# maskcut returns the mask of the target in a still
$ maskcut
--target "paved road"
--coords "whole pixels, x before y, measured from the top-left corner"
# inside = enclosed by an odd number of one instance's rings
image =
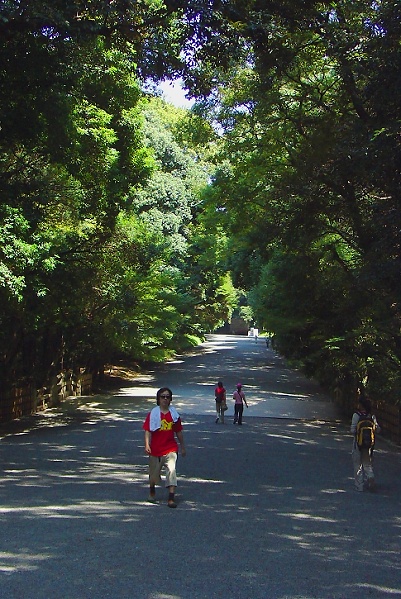
[[[208,598],[243,599],[349,599],[401,597],[401,508],[400,453],[380,440],[376,460],[378,487],[377,493],[355,493],[351,477],[350,443],[346,424],[340,421],[316,389],[261,347],[251,347],[248,341],[227,340],[211,337],[203,349],[189,358],[159,368],[113,397],[98,397],[79,401],[79,410],[48,411],[23,430],[4,436],[0,446],[3,471],[0,483],[0,597],[6,599],[204,599]],[[163,383],[171,384],[184,417],[188,456],[179,460],[178,510],[167,509],[163,491],[156,506],[143,502],[146,495],[147,461],[143,453],[142,411],[151,405],[154,390]],[[208,406],[211,388],[219,375],[229,388],[240,378],[248,390],[251,406],[245,416],[244,427],[216,425]],[[279,410],[277,396],[285,405]],[[269,419],[259,414],[264,408]]]
[[[241,336],[209,335],[207,341],[189,354],[181,356],[135,379],[135,383],[123,388],[112,397],[98,398],[93,404],[94,409],[110,408],[112,405],[119,410],[126,408],[130,411],[135,410],[139,413],[154,404],[154,399],[157,389],[162,385],[170,386],[174,394],[174,403],[181,412],[187,414],[215,414],[214,389],[218,379],[222,379],[227,391],[227,397],[231,398],[237,383],[241,381],[250,407],[246,416],[332,420],[336,420],[340,417],[336,407],[315,383],[306,379],[297,372],[288,368],[282,358],[271,349],[267,349],[264,340],[260,338],[257,343],[251,338]]]

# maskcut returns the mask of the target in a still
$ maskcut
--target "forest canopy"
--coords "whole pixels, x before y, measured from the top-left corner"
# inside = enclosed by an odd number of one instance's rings
[[[400,400],[400,155],[401,11],[398,1],[315,2],[199,1],[22,1],[0,0],[0,295],[0,368],[3,381],[33,380],[38,387],[61,368],[96,370],[116,358],[160,360],[228,321],[245,297],[249,321],[273,335],[279,352],[345,399],[364,384],[372,395],[395,402]],[[176,109],[157,97],[157,81],[179,77],[195,103],[191,111]]]

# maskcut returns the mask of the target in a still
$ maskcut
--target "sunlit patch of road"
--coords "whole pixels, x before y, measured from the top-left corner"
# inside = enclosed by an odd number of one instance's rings
[[[164,364],[155,365],[153,369],[138,375],[126,385],[108,396],[98,396],[99,409],[129,412],[136,415],[144,412],[154,406],[157,389],[166,386],[172,388],[174,405],[183,414],[215,415],[214,387],[219,379],[223,380],[226,389],[229,408],[226,415],[228,420],[233,414],[233,404],[232,395],[237,382],[242,381],[250,409],[245,409],[244,418],[255,417],[301,419],[328,421],[337,420],[339,416],[336,406],[322,391],[316,383],[307,379],[299,372],[288,367],[283,359],[271,349],[266,348],[264,340],[260,338],[257,344],[253,338],[242,336],[220,335],[209,335],[204,343],[183,355],[178,355]]]

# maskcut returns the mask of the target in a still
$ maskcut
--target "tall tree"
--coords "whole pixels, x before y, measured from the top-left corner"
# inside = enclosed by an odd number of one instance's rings
[[[152,162],[139,136],[141,121],[136,107],[140,94],[129,55],[105,47],[100,39],[79,47],[70,40],[62,45],[52,34],[24,35],[9,39],[2,47],[1,121],[0,158],[0,212],[2,220],[2,246],[0,252],[2,292],[1,332],[2,376],[15,379],[25,375],[42,381],[53,362],[59,366],[75,327],[80,328],[86,309],[80,310],[86,292],[83,282],[90,286],[99,263],[97,255],[113,230],[116,217],[123,206],[130,186],[148,175]],[[65,300],[81,293],[75,304]],[[96,80],[87,73],[98,72]]]
[[[302,12],[297,2],[291,13],[284,4],[276,10],[269,6],[256,10],[256,4],[238,7],[242,29],[250,40],[254,63],[244,71],[237,71],[221,94],[222,107],[220,121],[226,133],[224,158],[229,160],[232,168],[219,171],[215,183],[220,192],[219,201],[229,212],[236,235],[232,265],[236,270],[236,279],[254,287],[251,295],[257,315],[268,327],[274,325],[279,345],[286,354],[307,364],[309,372],[327,381],[352,380],[354,385],[369,381],[371,392],[383,392],[393,397],[399,387],[400,341],[399,287],[393,275],[399,264],[399,167],[385,158],[390,154],[399,163],[399,143],[395,141],[394,132],[399,125],[399,104],[395,99],[394,83],[399,79],[399,50],[396,42],[399,7],[396,2],[304,4]],[[387,68],[382,72],[379,67],[385,55]],[[389,102],[382,101],[388,90]],[[297,289],[302,298],[293,296]]]

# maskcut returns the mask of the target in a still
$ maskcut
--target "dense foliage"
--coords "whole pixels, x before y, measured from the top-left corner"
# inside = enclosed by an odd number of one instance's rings
[[[222,108],[218,117],[225,132],[224,158],[231,164],[216,174],[215,186],[220,192],[221,205],[227,209],[235,234],[231,264],[237,284],[248,285],[250,302],[259,325],[274,333],[278,349],[349,402],[356,387],[364,384],[376,399],[400,400],[401,323],[399,274],[401,265],[400,246],[400,171],[401,159],[400,130],[401,108],[399,89],[401,72],[400,31],[401,16],[399,2],[293,3],[294,11],[287,11],[285,3],[274,13],[267,3],[266,9],[238,12],[236,26],[241,26],[252,43],[251,59],[236,71],[220,91]]]
[[[239,297],[231,281],[249,297],[242,313],[253,314],[259,327],[272,332],[280,352],[347,399],[363,383],[374,396],[399,401],[401,348],[400,319],[400,145],[401,9],[397,0],[313,1],[208,0],[87,1],[0,0],[0,212],[1,376],[14,380],[26,375],[41,384],[57,368],[84,366],[95,370],[113,356],[162,359],[186,340],[195,339],[228,319]],[[190,114],[151,98],[152,81],[179,75],[197,102]]]
[[[204,334],[229,317],[231,296],[222,292],[228,284],[222,256],[212,263],[199,256],[203,246],[214,246],[214,231],[207,231],[196,210],[208,178],[208,162],[201,154],[195,132],[213,142],[212,129],[198,118],[173,109],[157,99],[146,99],[138,76],[154,69],[158,43],[149,55],[147,34],[153,27],[155,39],[171,17],[156,3],[143,4],[144,14],[124,13],[123,3],[87,3],[1,2],[0,34],[2,39],[0,62],[0,216],[1,220],[0,273],[0,374],[4,387],[27,378],[40,387],[62,369],[84,368],[97,373],[108,360],[121,358],[161,360],[185,344],[197,342]]]

